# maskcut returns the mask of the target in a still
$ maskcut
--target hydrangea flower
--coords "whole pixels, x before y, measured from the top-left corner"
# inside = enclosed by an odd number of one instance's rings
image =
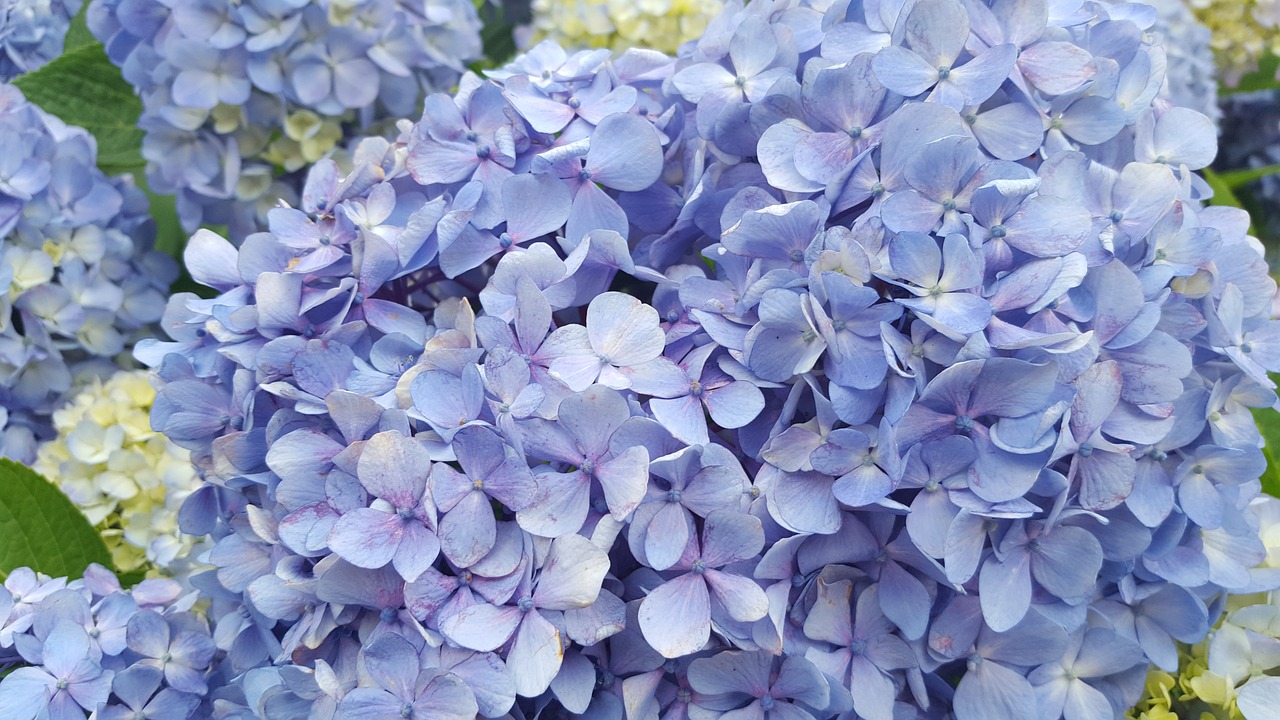
[[[80,10],[84,0],[9,0],[0,6],[0,47],[4,48],[0,56],[0,81],[7,82],[19,75],[35,70],[62,54],[66,34],[72,19]]]
[[[1169,664],[1173,643],[1199,641],[1222,612],[1225,595],[1280,587],[1251,514],[1265,460],[1249,409],[1274,406],[1271,306],[1277,290],[1242,211],[1205,205],[1211,189],[1196,174],[1214,155],[1213,122],[1165,100],[1165,56],[1143,10],[1127,5],[930,1],[903,8],[785,1],[730,6],[674,59],[649,50],[567,52],[551,42],[425,103],[423,120],[353,147],[351,169],[318,163],[302,195],[239,246],[208,231],[195,235],[183,259],[215,297],[173,296],[164,339],[136,349],[158,379],[152,425],[190,451],[205,483],[183,503],[183,529],[213,536],[209,571],[192,579],[210,598],[216,641],[241,674],[225,693],[244,717],[438,707],[440,697],[488,716],[664,716],[1021,718],[1038,706],[1047,718],[1118,715],[1139,698],[1149,662]]]
[[[1146,31],[1161,35],[1166,53],[1167,99],[1175,105],[1192,109],[1215,121],[1219,120],[1222,114],[1218,104],[1218,82],[1217,63],[1214,56],[1213,33],[1196,16],[1197,3],[1189,3],[1178,0],[1156,0],[1149,3],[1156,11],[1154,22]]]
[[[1277,34],[1280,30],[1280,5],[1271,0],[1197,0],[1190,3],[1197,17],[1210,31],[1210,43],[1218,59],[1223,81],[1231,86],[1236,85],[1242,77],[1256,70],[1259,62],[1265,54],[1272,52]]]
[[[107,178],[96,167],[96,143],[85,130],[68,126],[25,101],[16,87],[0,86],[0,155],[0,287],[6,288],[0,304],[0,454],[29,464],[36,460],[36,443],[52,439],[56,431],[50,415],[94,377],[104,377],[130,362],[126,351],[160,319],[169,285],[178,275],[173,259],[151,249],[155,230],[148,216],[146,198],[129,177]]]
[[[98,565],[90,565],[81,579],[51,578],[21,567],[10,573],[0,593],[0,663],[20,665],[0,679],[0,710],[16,720],[51,718],[163,718],[175,720],[212,716],[205,677],[218,677],[214,646],[206,621],[190,609],[198,598],[171,579],[144,580],[130,591],[123,590],[113,573]],[[160,657],[150,653],[167,644],[172,632],[179,638]]]
[[[96,380],[52,415],[57,438],[41,445],[33,469],[57,483],[99,531],[111,552],[114,566],[125,571],[153,567],[171,575],[185,571],[195,550],[194,539],[178,531],[178,510],[185,498],[200,485],[188,452],[150,428],[149,417],[155,394],[144,371],[121,371],[103,382]]]
[[[623,0],[590,0],[586,2],[568,2],[564,0],[533,0],[532,5],[532,21],[530,29],[535,40],[551,39],[568,48],[611,48],[620,52],[631,47],[649,48],[672,53],[684,42],[699,37],[725,4],[720,0],[647,0],[643,2],[627,2]]]
[[[1277,624],[1280,614],[1276,591],[1265,593],[1230,595],[1225,599],[1226,612],[1205,640],[1179,646],[1176,665],[1152,669],[1147,677],[1144,695],[1127,717],[1137,720],[1154,720],[1179,717],[1199,712],[1214,716],[1250,720],[1267,717],[1274,712],[1277,688],[1271,674],[1277,666],[1280,628]],[[1258,525],[1268,551],[1265,566],[1275,568],[1280,547],[1280,504],[1274,498],[1262,496],[1251,505],[1251,517]]]
[[[88,25],[143,100],[143,150],[151,189],[176,196],[182,224],[190,231],[207,224],[228,225],[237,239],[261,228],[276,198],[298,201],[302,169],[326,157],[347,137],[384,131],[398,118],[417,108],[421,95],[453,86],[467,62],[480,55],[479,21],[474,4],[460,0],[329,2],[198,2],[97,0],[89,5]]]

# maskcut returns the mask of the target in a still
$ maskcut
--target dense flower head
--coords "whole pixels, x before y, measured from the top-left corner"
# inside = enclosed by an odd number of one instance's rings
[[[1226,612],[1204,640],[1193,645],[1181,645],[1179,669],[1174,672],[1153,668],[1147,679],[1143,697],[1127,717],[1137,720],[1174,720],[1181,717],[1201,717],[1258,720],[1272,716],[1280,699],[1280,681],[1273,677],[1280,664],[1280,594],[1272,592],[1232,595],[1226,598]],[[1265,495],[1252,502],[1249,512],[1257,518],[1262,538],[1267,547],[1266,567],[1280,566],[1280,501]]]
[[[111,551],[114,566],[124,571],[154,568],[168,575],[180,572],[192,561],[193,539],[179,532],[177,512],[183,501],[199,484],[188,452],[149,427],[149,412],[156,396],[145,370],[120,371],[104,381],[95,380],[51,416],[58,436],[40,446],[33,469],[55,482],[98,530]]]
[[[1210,42],[1217,57],[1223,81],[1230,86],[1236,85],[1242,77],[1258,69],[1261,60],[1277,52],[1280,41],[1280,3],[1275,0],[1188,0],[1199,20],[1210,30]]]
[[[258,228],[263,214],[279,199],[296,200],[302,168],[327,155],[346,136],[380,133],[383,122],[415,111],[423,93],[452,88],[466,63],[480,55],[479,19],[469,0],[263,0],[243,3],[230,0],[94,0],[89,6],[88,25],[143,100],[143,153],[152,190],[177,196],[180,218],[189,231],[203,224],[224,224],[237,239]]]
[[[220,678],[219,657],[204,616],[192,608],[198,597],[172,579],[152,579],[124,591],[115,575],[99,565],[90,565],[81,578],[52,578],[23,567],[11,571],[0,588],[0,663],[12,668],[0,681],[0,712],[14,720],[31,720],[35,718],[130,720],[140,718],[174,720],[210,717],[209,679]]]
[[[68,126],[25,101],[16,87],[0,85],[0,246],[0,437],[0,454],[28,463],[35,460],[37,442],[50,439],[55,432],[49,416],[91,377],[108,375],[118,368],[117,362],[129,363],[128,351],[160,318],[177,266],[170,257],[151,249],[155,230],[147,212],[147,199],[128,176],[108,178],[96,168],[96,142],[85,130]]]
[[[1250,510],[1265,462],[1249,408],[1274,406],[1280,327],[1269,316],[1276,290],[1243,211],[1204,205],[1211,189],[1196,174],[1217,152],[1213,121],[1164,99],[1166,56],[1145,5],[922,0],[902,8],[782,0],[731,4],[675,59],[646,50],[568,52],[548,41],[483,78],[466,74],[454,95],[429,95],[420,121],[354,147],[349,172],[326,160],[312,168],[297,205],[271,210],[267,229],[236,246],[208,230],[191,237],[185,264],[217,297],[173,296],[163,323],[171,339],[137,346],[158,380],[152,425],[191,452],[206,484],[183,503],[183,528],[216,538],[200,586],[211,594],[217,641],[243,679],[237,713],[267,717],[287,706],[327,717],[428,717],[445,706],[486,716],[868,718],[953,716],[962,720],[1116,717],[1139,698],[1148,666],[1177,667],[1176,642],[1198,642],[1223,610],[1224,595],[1280,586]]]
[[[606,47],[621,51],[631,47],[649,48],[673,53],[683,42],[697,38],[705,31],[707,24],[723,7],[723,0],[644,0],[640,2],[629,0],[532,0],[532,35],[537,39],[552,39],[567,47]]]
[[[0,4],[0,81],[7,82],[19,75],[37,69],[62,54],[66,34],[71,21],[83,4],[83,0],[3,0]]]
[[[1218,90],[1219,78],[1211,41],[1212,33],[1195,15],[1192,7],[1183,0],[1150,0],[1149,4],[1156,9],[1155,21],[1146,31],[1150,33],[1158,33],[1166,53],[1166,73],[1167,91],[1164,96],[1175,105],[1195,110],[1216,121],[1221,117],[1221,111],[1218,106]]]

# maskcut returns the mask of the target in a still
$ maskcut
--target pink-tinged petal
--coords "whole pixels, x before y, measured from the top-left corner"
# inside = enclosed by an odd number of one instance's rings
[[[420,443],[396,430],[378,433],[366,443],[358,461],[357,470],[361,483],[370,493],[391,503],[398,508],[412,508],[418,505],[425,493],[427,477],[431,466],[429,453]]]
[[[404,533],[404,523],[397,515],[369,508],[358,508],[342,515],[335,523],[329,534],[328,545],[334,553],[356,566],[371,569],[379,568],[391,562],[397,551]]]
[[[640,628],[645,638],[653,648],[667,658],[676,658],[696,652],[706,644],[710,636],[710,599],[705,581],[701,576],[689,573],[661,584],[646,596],[641,603],[638,616]]]
[[[1046,41],[1035,43],[1021,51],[1018,56],[1017,64],[1023,76],[1043,92],[1049,95],[1063,95],[1080,87],[1095,75],[1096,67],[1089,51],[1070,42],[1062,41]]]
[[[525,614],[507,656],[507,667],[513,678],[517,694],[524,697],[535,697],[545,692],[560,669],[563,658],[563,648],[560,632],[536,610]]]

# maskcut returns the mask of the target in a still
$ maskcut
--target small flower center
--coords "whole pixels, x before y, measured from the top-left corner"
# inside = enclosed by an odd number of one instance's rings
[[[667,492],[667,498],[668,502],[673,503],[678,503],[681,501],[682,495],[681,491],[673,488]]]
[[[481,159],[486,159],[490,157],[491,153],[491,148],[486,145],[477,147],[476,152],[476,156]]]
[[[692,572],[699,575],[704,573],[707,568],[704,560],[700,558],[695,560],[691,568]]]
[[[775,699],[770,695],[765,695],[759,699],[760,708],[768,713],[775,705]]]
[[[504,232],[499,235],[499,245],[504,249],[510,248],[514,241],[508,233]]]
[[[1092,455],[1094,448],[1090,445],[1086,443],[1080,446],[1077,452],[1078,455],[1082,457],[1088,457]]]
[[[1007,233],[1007,229],[1002,225],[995,225],[990,229],[990,233],[993,238],[1002,238],[1006,237]]]
[[[951,70],[949,67],[941,66],[938,69],[938,80],[945,80],[950,76]]]
[[[581,100],[575,97],[571,97],[567,102],[568,106],[573,109],[578,109],[582,106]]]
[[[1239,346],[1241,351],[1247,354],[1252,352],[1253,348],[1250,342],[1244,342]]]
[[[690,394],[696,396],[700,396],[703,392],[703,387],[699,381],[692,381],[690,384]]]
[[[738,75],[734,81],[735,85],[740,88],[743,88],[747,82],[747,78],[742,75]]]
[[[1123,212],[1119,210],[1113,210],[1109,215],[1109,220],[1113,223],[1118,223],[1122,221],[1125,217]]]
[[[385,623],[393,622],[397,616],[397,611],[392,608],[383,608],[380,613],[380,620]]]
[[[531,597],[527,595],[518,600],[518,608],[523,612],[530,612],[533,608],[533,601]]]
[[[857,139],[861,137],[864,132],[864,128],[859,126],[855,126],[848,129],[846,132],[849,137],[853,139]]]
[[[956,430],[961,433],[967,433],[973,430],[975,424],[973,419],[967,415],[957,416],[955,423]]]

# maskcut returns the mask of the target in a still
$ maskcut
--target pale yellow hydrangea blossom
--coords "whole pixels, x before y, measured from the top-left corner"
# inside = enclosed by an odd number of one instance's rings
[[[644,47],[672,53],[685,41],[698,37],[723,6],[722,0],[532,0],[534,40],[549,38],[571,48],[608,48],[619,51],[632,47]]]
[[[1254,688],[1245,688],[1280,672],[1280,590],[1267,593],[1228,596],[1224,617],[1205,640],[1195,646],[1183,647],[1180,656],[1180,673],[1176,676],[1153,667],[1147,678],[1144,697],[1126,717],[1132,720],[1264,720],[1254,712],[1248,712],[1249,704],[1241,702],[1241,693],[1249,694]],[[1253,509],[1260,523],[1260,534],[1269,554],[1261,567],[1280,568],[1280,500],[1265,495],[1254,502]]]
[[[183,500],[200,485],[188,452],[150,428],[149,411],[156,396],[145,371],[118,372],[104,382],[94,379],[68,405],[52,414],[58,436],[40,447],[34,469],[59,486],[102,534],[117,568],[125,572],[146,568],[169,574],[185,572],[196,540],[179,532],[177,514]]]
[[[1218,60],[1224,82],[1233,87],[1245,75],[1257,69],[1259,61],[1267,54],[1280,54],[1280,0],[1188,0],[1198,20],[1212,31],[1210,43]]]

